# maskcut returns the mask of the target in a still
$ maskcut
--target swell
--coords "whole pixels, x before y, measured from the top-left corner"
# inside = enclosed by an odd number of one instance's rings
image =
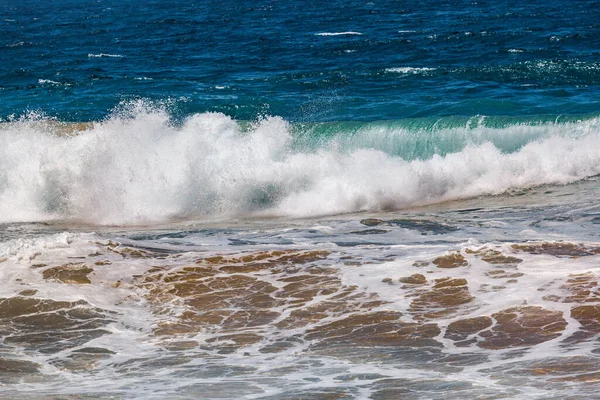
[[[65,218],[100,224],[135,224],[162,221],[174,218],[193,218],[263,214],[300,217],[349,212],[387,210],[460,198],[501,193],[508,190],[547,184],[564,184],[600,174],[600,119],[592,117],[561,121],[554,116],[527,120],[477,117],[359,123],[348,122],[293,125],[276,116],[253,122],[238,122],[222,114],[214,113],[195,114],[175,124],[166,110],[135,102],[103,121],[88,124],[70,125],[44,119],[29,118],[4,124],[0,130],[0,222],[31,221]]]

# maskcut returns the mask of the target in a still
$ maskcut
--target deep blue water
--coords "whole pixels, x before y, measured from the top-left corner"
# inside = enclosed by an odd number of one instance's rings
[[[170,0],[131,1],[113,0],[85,1],[4,1],[0,6],[0,118],[23,115],[29,111],[39,111],[62,120],[81,121],[102,119],[123,101],[140,98],[166,104],[173,114],[183,116],[206,111],[219,111],[238,119],[251,120],[263,115],[277,115],[291,121],[328,121],[389,120],[451,116],[548,116],[594,114],[600,113],[600,1],[591,1],[418,1],[223,1],[177,2]],[[339,35],[318,35],[324,33],[347,33]]]

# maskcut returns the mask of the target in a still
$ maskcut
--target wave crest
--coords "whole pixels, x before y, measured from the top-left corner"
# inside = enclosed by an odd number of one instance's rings
[[[106,121],[93,123],[66,135],[57,134],[39,121],[21,121],[4,124],[0,130],[0,221],[6,222],[69,218],[100,224],[135,224],[162,221],[172,218],[190,218],[258,214],[300,217],[369,210],[374,211],[490,194],[545,184],[563,184],[600,174],[600,149],[597,145],[600,135],[597,120],[530,127],[541,131],[508,153],[487,140],[473,144],[466,142],[454,152],[433,154],[427,158],[411,159],[371,146],[377,132],[351,132],[352,145],[341,146],[335,138],[310,146],[298,140],[298,129],[281,118],[270,117],[249,125],[237,122],[223,114],[207,113],[193,115],[180,124],[174,124],[165,110],[138,104],[116,113]],[[519,125],[501,128],[485,128],[488,135],[502,137],[520,130]],[[422,135],[420,140],[428,141],[428,135]]]

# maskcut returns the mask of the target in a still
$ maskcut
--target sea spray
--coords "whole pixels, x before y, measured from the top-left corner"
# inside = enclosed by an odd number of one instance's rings
[[[495,129],[481,125],[412,131],[408,128],[372,123],[351,131],[338,130],[319,137],[313,126],[305,130],[278,117],[267,117],[254,123],[240,123],[220,113],[195,114],[176,124],[165,109],[137,101],[115,112],[110,118],[59,134],[55,122],[21,120],[5,124],[0,131],[0,213],[2,222],[32,221],[54,219],[74,219],[97,224],[138,224],[184,217],[240,216],[253,214],[303,217],[362,211],[380,211],[503,192],[546,184],[566,184],[600,173],[600,132],[596,118],[577,122],[509,125]]]

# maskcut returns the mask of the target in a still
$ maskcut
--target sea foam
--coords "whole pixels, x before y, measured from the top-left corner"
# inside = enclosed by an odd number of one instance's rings
[[[323,32],[317,33],[314,35],[319,36],[341,36],[358,35],[362,35],[362,33],[361,32],[351,31],[346,31],[344,32]]]
[[[372,148],[377,133],[370,131],[366,146],[354,137],[352,146],[340,146],[336,139],[308,148],[296,145],[293,125],[278,117],[266,118],[246,127],[227,116],[217,113],[195,114],[175,125],[166,111],[138,103],[114,114],[105,121],[91,124],[83,131],[61,135],[46,122],[27,120],[5,123],[0,130],[0,222],[32,221],[66,218],[101,224],[141,224],[176,218],[197,218],[262,214],[297,217],[316,216],[348,212],[388,210],[461,198],[501,193],[508,190],[547,184],[566,184],[600,173],[600,149],[597,145],[600,135],[597,120],[525,127],[529,139],[514,151],[503,151],[489,141],[473,144],[466,142],[454,152],[410,160],[385,150],[385,143],[393,132],[387,132],[378,148]],[[519,125],[500,128],[462,128],[466,132],[485,130],[485,136],[510,136],[525,129]]]
[[[393,68],[388,68],[384,71],[389,72],[405,74],[417,74],[425,72],[428,72],[436,70],[436,68],[424,67],[397,67]]]

